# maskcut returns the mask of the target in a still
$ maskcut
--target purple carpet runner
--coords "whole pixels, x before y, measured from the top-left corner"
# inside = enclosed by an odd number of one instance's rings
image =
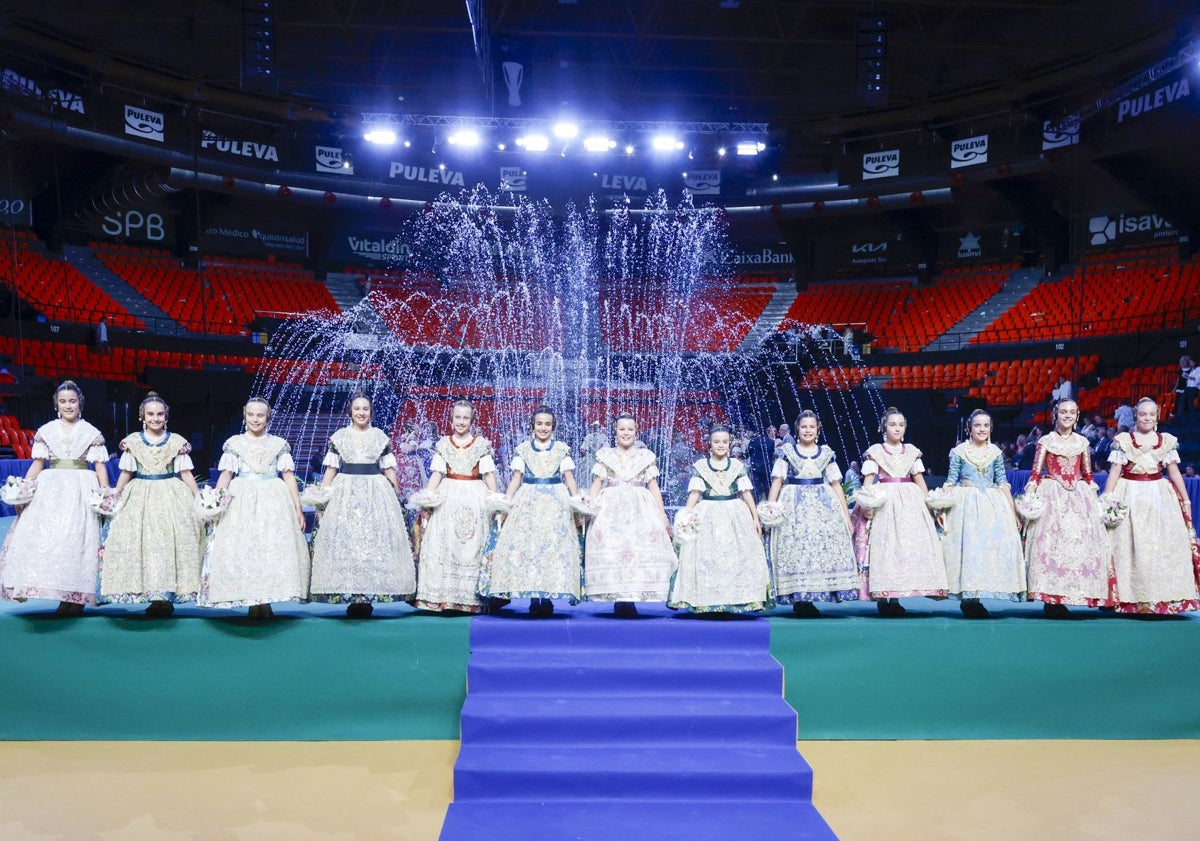
[[[455,799],[448,809],[440,840],[584,841],[676,837],[694,841],[714,839],[837,839],[811,803],[812,771],[796,749],[796,714],[782,698],[782,668],[769,654],[770,625],[766,620],[706,621],[658,612],[629,620],[612,618],[609,606],[584,606],[550,619],[478,617],[472,621],[467,698],[462,711],[462,743],[454,774]]]

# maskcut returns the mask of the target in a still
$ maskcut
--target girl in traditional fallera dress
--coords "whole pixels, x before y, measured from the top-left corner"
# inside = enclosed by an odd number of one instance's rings
[[[551,408],[539,405],[531,419],[532,438],[518,445],[510,465],[512,476],[505,494],[510,503],[510,508],[491,555],[485,562],[478,592],[484,597],[505,599],[530,598],[530,614],[546,616],[554,613],[553,599],[566,599],[573,605],[581,600],[581,551],[578,530],[567,498],[578,494],[573,472],[575,467],[568,444],[554,440],[556,420]]]
[[[203,607],[229,607],[248,606],[251,618],[270,618],[273,614],[271,602],[306,601],[310,575],[310,557],[304,534],[305,521],[301,508],[289,444],[282,438],[269,434],[270,407],[265,399],[254,397],[244,407],[245,431],[226,440],[218,467],[221,472],[216,488],[228,490],[232,498],[222,517],[213,528],[205,556],[199,603]]]
[[[108,454],[100,431],[81,417],[84,400],[81,389],[69,379],[58,386],[53,399],[58,418],[38,428],[31,453],[33,462],[26,474],[26,480],[36,480],[38,490],[12,527],[0,552],[0,597],[21,602],[30,598],[59,600],[58,615],[79,615],[86,605],[96,605],[101,521],[89,506],[88,498],[92,490],[109,487],[106,465]]]
[[[1110,532],[1115,568],[1118,610],[1129,613],[1169,614],[1198,610],[1197,575],[1200,559],[1191,514],[1191,506],[1179,468],[1178,442],[1173,435],[1157,432],[1158,406],[1151,398],[1144,398],[1136,405],[1134,430],[1117,434],[1109,460],[1111,466],[1105,486],[1106,496],[1129,507],[1127,516]]]
[[[950,594],[961,599],[960,609],[967,618],[985,618],[989,615],[980,598],[1021,601],[1025,598],[1026,576],[1019,529],[1013,501],[1005,473],[1003,452],[991,442],[992,417],[982,410],[976,410],[968,417],[969,439],[952,448],[945,487],[957,489],[955,502],[946,515],[942,548]]]
[[[694,513],[698,523],[697,532],[692,539],[680,542],[678,568],[673,581],[668,606],[698,613],[740,613],[760,611],[771,607],[770,576],[762,542],[762,532],[754,499],[753,484],[743,463],[730,456],[731,434],[727,427],[715,426],[709,436],[709,456],[695,462],[689,483],[686,510]]]
[[[814,602],[838,602],[859,599],[859,577],[851,533],[851,525],[844,492],[841,485],[842,476],[831,447],[817,444],[821,425],[815,413],[806,409],[796,420],[797,444],[785,443],[777,447],[768,501],[780,500],[786,512],[786,520],[770,534],[770,550],[776,602],[791,605],[797,616],[815,617],[820,615]]]
[[[1069,615],[1067,605],[1099,607],[1112,605],[1114,579],[1108,537],[1101,519],[1097,488],[1094,481],[1087,437],[1073,431],[1080,411],[1073,400],[1059,401],[1055,411],[1056,422],[1054,431],[1040,438],[1035,451],[1031,475],[1025,493],[1036,497],[1044,503],[1044,512],[1027,526],[1025,549],[1028,568],[1028,590],[1030,599],[1044,602],[1044,614],[1055,619]]]
[[[348,406],[350,424],[332,434],[323,463],[325,470],[320,484],[331,491],[313,541],[312,602],[346,603],[348,617],[370,617],[374,603],[406,601],[416,593],[416,576],[413,554],[400,501],[396,459],[386,433],[372,425],[372,401],[360,392],[353,395]]]
[[[919,448],[905,442],[906,418],[895,407],[889,407],[882,417],[880,429],[884,436],[884,443],[872,445],[864,456],[862,468],[864,489],[875,487],[887,502],[873,514],[856,505],[856,544],[862,568],[866,570],[868,595],[877,601],[880,614],[887,616],[901,615],[906,611],[897,599],[912,596],[945,597],[949,585],[935,524],[925,505],[927,489],[923,476],[925,470]]]
[[[637,616],[636,601],[667,601],[671,578],[676,566],[676,558],[671,542],[670,529],[657,480],[659,474],[653,450],[638,447],[636,421],[631,414],[620,414],[616,420],[614,430],[615,446],[601,449],[597,454],[589,497],[597,505],[597,513],[587,533],[585,553],[585,592],[589,600],[615,602],[614,614],[623,617]]]
[[[489,534],[489,524],[485,508],[488,492],[496,493],[496,469],[489,440],[473,433],[474,409],[470,402],[461,399],[453,404],[451,412],[452,434],[438,439],[430,468],[430,480],[423,494],[441,500],[429,515],[423,531],[419,555],[416,607],[431,610],[477,613],[485,610],[487,603],[478,593],[483,557]]]
[[[205,533],[193,507],[198,490],[192,471],[191,448],[185,438],[167,430],[169,406],[153,391],[141,402],[138,413],[144,429],[121,440],[120,476],[115,491],[124,493],[124,503],[108,528],[101,571],[101,599],[107,602],[126,603],[150,602],[147,615],[170,616],[176,603],[195,602],[199,590]]]

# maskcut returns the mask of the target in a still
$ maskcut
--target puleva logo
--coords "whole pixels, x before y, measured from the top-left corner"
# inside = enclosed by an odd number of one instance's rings
[[[892,177],[898,176],[900,171],[900,150],[890,150],[878,152],[863,154],[862,169],[862,179],[867,180]]]
[[[124,110],[124,130],[126,134],[160,143],[164,142],[165,128],[165,119],[162,113],[148,110],[137,106],[125,105]]]
[[[700,171],[690,171],[684,175],[684,187],[694,194],[701,195],[714,195],[720,193],[721,179],[721,170],[704,170]]]
[[[500,167],[500,186],[502,190],[509,190],[513,192],[522,192],[526,191],[527,183],[527,174],[525,170],[520,167]]]
[[[1056,127],[1050,120],[1044,121],[1041,150],[1045,151],[1079,144],[1080,132],[1080,123],[1078,119]]]
[[[317,172],[346,175],[354,175],[353,164],[344,158],[343,150],[339,147],[315,146],[315,163]]]
[[[953,141],[951,145],[951,153],[950,168],[954,169],[962,167],[986,163],[988,159],[989,135],[982,135]]]

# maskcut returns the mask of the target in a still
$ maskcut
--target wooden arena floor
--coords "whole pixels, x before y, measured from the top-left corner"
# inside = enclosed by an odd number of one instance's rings
[[[0,742],[0,837],[6,841],[158,841],[351,841],[355,839],[436,840],[449,798],[456,741],[412,742]],[[799,743],[816,774],[815,804],[843,841],[930,839],[1057,839],[1194,839],[1195,792],[1200,789],[1200,741],[1057,741],[829,742]]]

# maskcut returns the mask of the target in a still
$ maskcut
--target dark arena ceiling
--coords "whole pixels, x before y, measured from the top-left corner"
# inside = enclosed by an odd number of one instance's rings
[[[50,0],[3,4],[0,37],[14,50],[38,52],[77,66],[95,81],[131,82],[141,73],[178,82],[181,96],[220,100],[221,92],[257,91],[261,101],[299,103],[322,115],[352,110],[481,115],[512,112],[501,67],[506,60],[522,64],[522,115],[552,117],[563,114],[612,120],[709,120],[769,122],[775,143],[798,155],[813,144],[912,123],[927,124],[1000,109],[1055,111],[1097,93],[1191,31],[1195,1],[1128,2],[1005,0],[898,2],[855,2],[796,0],[394,0],[251,2],[247,0],[200,0],[139,4],[116,0]],[[272,55],[269,80],[247,73],[246,16],[268,16]],[[882,90],[861,91],[866,57],[858,41],[883,32]]]

